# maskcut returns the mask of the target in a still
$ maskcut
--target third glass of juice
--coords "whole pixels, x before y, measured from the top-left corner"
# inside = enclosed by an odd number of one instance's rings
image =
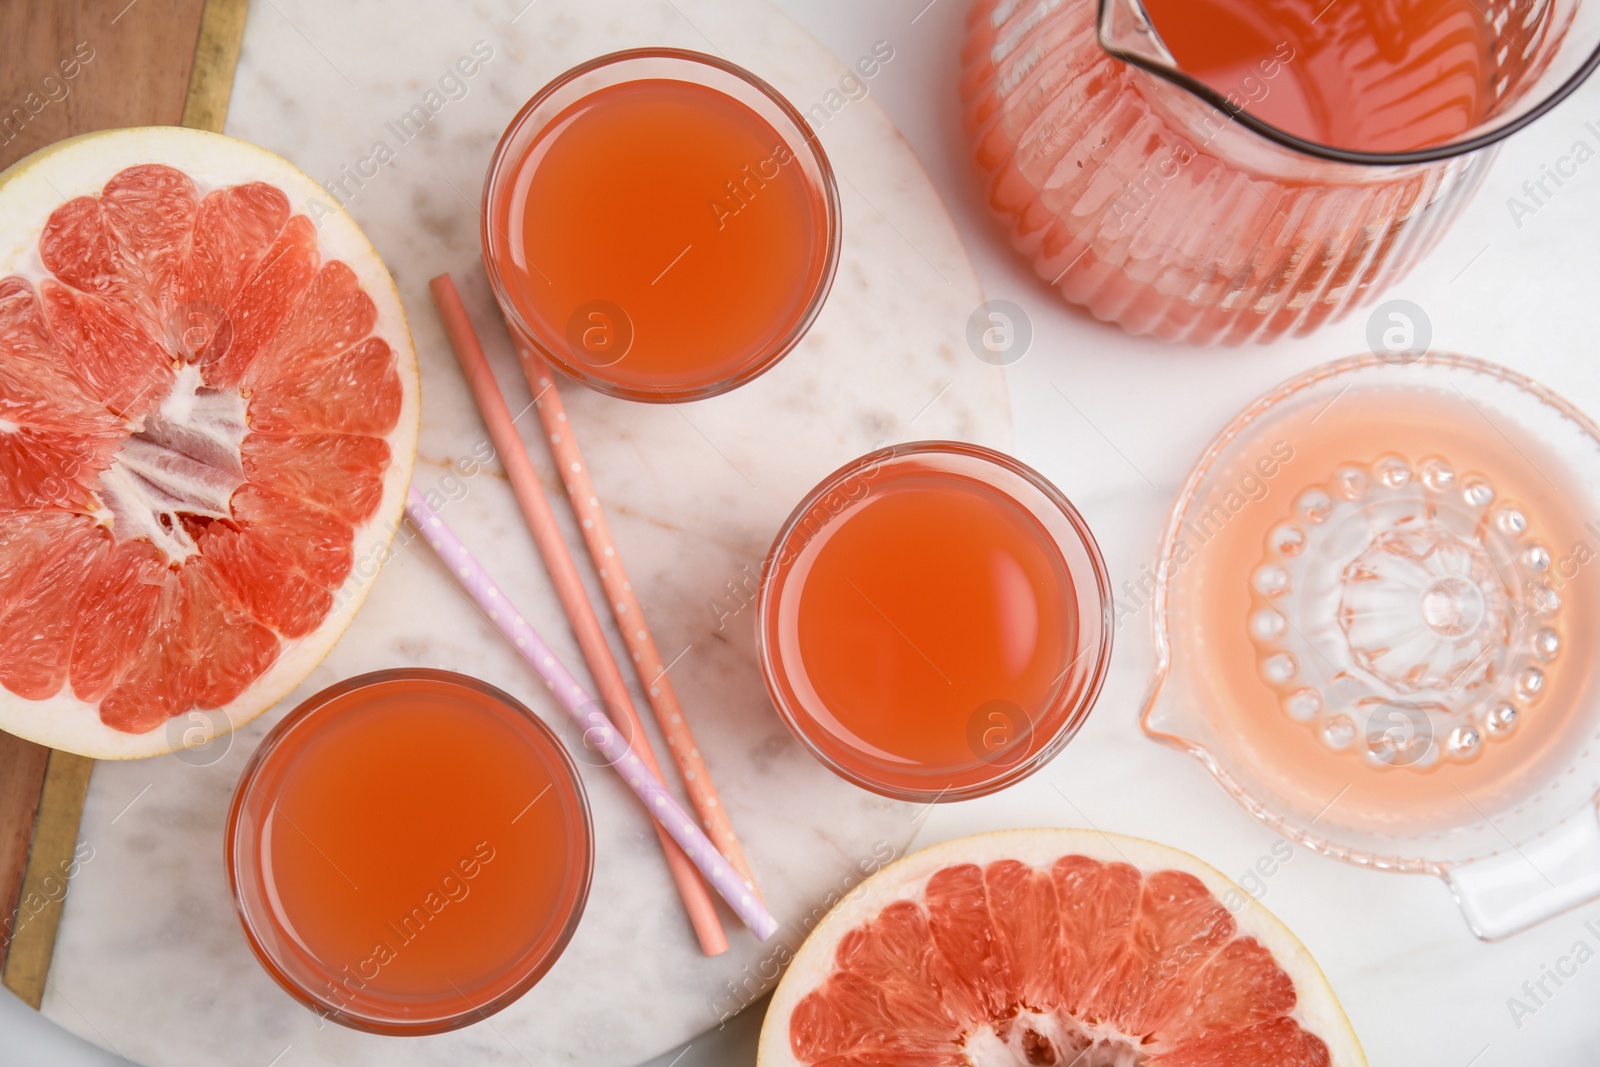
[[[801,503],[778,536],[766,564],[759,608],[762,664],[769,691],[789,727],[818,758],[844,777],[881,794],[910,800],[961,799],[990,793],[1035,771],[1067,743],[1094,704],[1109,657],[1111,632],[1109,580],[1094,538],[1073,506],[1039,473],[1000,453],[965,443],[925,442],[875,451],[832,474]]]
[[[367,674],[335,686],[307,700],[268,734],[239,781],[228,822],[228,869],[244,931],[260,962],[285,990],[319,1014],[359,1030],[398,1035],[438,1033],[483,1019],[520,997],[553,965],[574,932],[589,890],[594,851],[587,801],[572,761],[551,730],[509,695],[473,679],[438,670],[408,669]]]
[[[482,243],[489,276],[517,342],[593,388],[628,399],[663,402],[699,399],[732,389],[767,370],[798,342],[822,306],[837,263],[840,215],[832,170],[818,140],[797,111],[769,85],[735,65],[699,53],[663,49],[628,51],[601,57],[563,74],[532,99],[510,125],[498,148],[487,179]]]

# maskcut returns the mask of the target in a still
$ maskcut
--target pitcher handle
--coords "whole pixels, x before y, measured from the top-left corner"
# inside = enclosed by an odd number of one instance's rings
[[[1600,817],[1592,800],[1558,825],[1519,848],[1454,867],[1444,876],[1474,935],[1491,942],[1523,931],[1538,923],[1600,897]]]

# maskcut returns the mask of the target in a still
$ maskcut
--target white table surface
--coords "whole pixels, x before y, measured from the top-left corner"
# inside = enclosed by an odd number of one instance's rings
[[[1228,417],[1266,387],[1319,362],[1366,350],[1364,313],[1304,340],[1239,350],[1192,350],[1132,339],[1068,310],[1015,258],[981,209],[959,129],[955,87],[964,0],[778,0],[847,64],[887,40],[896,52],[870,89],[917,149],[960,228],[990,298],[1012,299],[1029,312],[1035,333],[1031,352],[1010,371],[1018,455],[1055,480],[1089,518],[1118,585],[1154,558],[1162,520],[1195,454]],[[1600,905],[1588,906],[1500,944],[1482,944],[1469,934],[1442,884],[1434,879],[1367,872],[1297,849],[1266,885],[1265,902],[1298,933],[1324,967],[1375,1065],[1422,1063],[1435,1067],[1579,1067],[1600,1062],[1600,962],[1585,962],[1517,1023],[1509,1001],[1561,963],[1581,944],[1600,960]],[[1392,294],[1420,304],[1432,321],[1435,346],[1491,358],[1525,371],[1600,416],[1600,368],[1591,339],[1600,261],[1600,164],[1586,167],[1518,227],[1506,200],[1581,139],[1600,148],[1585,122],[1600,119],[1600,80],[1507,146],[1475,203],[1433,256]],[[935,809],[918,843],[1007,825],[1080,825],[1156,838],[1196,853],[1237,878],[1270,849],[1276,838],[1227,797],[1194,761],[1145,740],[1135,722],[1153,658],[1148,617],[1141,613],[1120,628],[1112,673],[1091,722],[1067,752],[1034,778],[994,798]],[[11,998],[0,996],[0,1067],[86,1067],[123,1062],[56,1029]],[[649,1067],[752,1063],[757,1021],[749,1011],[726,1028]]]

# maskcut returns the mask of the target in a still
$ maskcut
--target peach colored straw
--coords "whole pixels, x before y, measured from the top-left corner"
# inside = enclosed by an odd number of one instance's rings
[[[668,668],[658,651],[611,534],[548,364],[537,354],[518,341],[518,352],[557,465],[592,559],[602,580],[612,611],[668,745],[675,758],[694,807],[710,839],[755,892],[755,880],[666,672]]]
[[[458,294],[448,274],[430,280],[430,289],[453,349],[472,390],[495,447],[604,703],[622,714],[642,764],[658,781],[663,778],[620,672],[560,531]],[[672,875],[704,953],[714,957],[729,947],[709,891],[694,864],[658,823],[654,823]]]

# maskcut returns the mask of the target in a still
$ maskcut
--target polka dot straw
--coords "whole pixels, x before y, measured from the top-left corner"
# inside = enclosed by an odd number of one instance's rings
[[[754,877],[667,674],[672,664],[665,664],[646,624],[644,614],[623,565],[548,365],[536,354],[519,344],[518,352],[558,468],[590,554],[600,576],[610,608],[668,746],[677,764],[690,798],[707,833],[753,889]]]

